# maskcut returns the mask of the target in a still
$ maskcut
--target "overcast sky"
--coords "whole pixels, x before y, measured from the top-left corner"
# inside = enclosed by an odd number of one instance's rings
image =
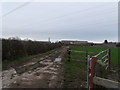
[[[117,2],[68,2],[56,2],[58,3],[52,2],[44,2],[46,3],[40,2],[33,2],[29,3],[21,2],[16,3],[12,2],[8,3],[8,2],[2,4],[2,16],[3,14],[2,23],[3,29],[2,33],[2,37],[8,37],[17,36],[21,38],[28,38],[34,40],[48,40],[48,37],[50,37],[52,41],[71,39],[78,40],[84,40],[96,42],[102,42],[106,39],[109,41],[118,41],[118,7]]]

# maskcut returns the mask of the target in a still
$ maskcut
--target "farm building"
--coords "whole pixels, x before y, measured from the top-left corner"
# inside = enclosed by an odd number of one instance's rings
[[[78,44],[76,45],[83,44],[88,44],[88,41],[74,41],[66,40],[62,40],[61,43],[66,44]]]
[[[116,47],[117,44],[115,43],[102,43],[100,44],[94,44],[94,46],[101,47]]]
[[[108,47],[116,47],[116,43],[106,43],[108,44],[104,43],[103,42],[103,46]]]

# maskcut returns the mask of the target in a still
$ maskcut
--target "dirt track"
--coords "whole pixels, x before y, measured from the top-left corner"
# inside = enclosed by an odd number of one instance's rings
[[[64,56],[63,56],[66,51],[66,48],[61,48],[63,49],[60,49],[42,57],[35,58],[29,62],[21,66],[14,68],[12,68],[8,70],[6,70],[2,72],[3,88],[57,88],[62,87],[63,79],[63,62],[54,62],[55,58],[62,58],[62,61]]]

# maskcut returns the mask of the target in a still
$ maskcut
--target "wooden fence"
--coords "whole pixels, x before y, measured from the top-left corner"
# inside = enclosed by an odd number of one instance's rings
[[[87,62],[87,71],[88,69],[87,74],[87,86],[89,90],[93,90],[95,87],[95,85],[104,86],[102,87],[109,88],[119,88],[120,84],[119,82],[114,81],[107,79],[99,77],[96,76],[96,72],[95,68],[96,70],[96,65],[99,64],[99,66],[105,68],[105,70],[110,69],[110,49],[109,49],[102,51],[96,55],[91,57],[89,56],[91,55],[88,55]],[[104,52],[104,56],[100,57],[98,56],[101,56]]]

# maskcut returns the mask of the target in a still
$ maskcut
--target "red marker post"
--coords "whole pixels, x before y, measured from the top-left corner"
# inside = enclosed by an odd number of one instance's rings
[[[92,59],[91,66],[91,70],[90,83],[90,90],[94,90],[94,86],[93,79],[95,75],[95,68],[97,57],[92,57],[91,61]]]

